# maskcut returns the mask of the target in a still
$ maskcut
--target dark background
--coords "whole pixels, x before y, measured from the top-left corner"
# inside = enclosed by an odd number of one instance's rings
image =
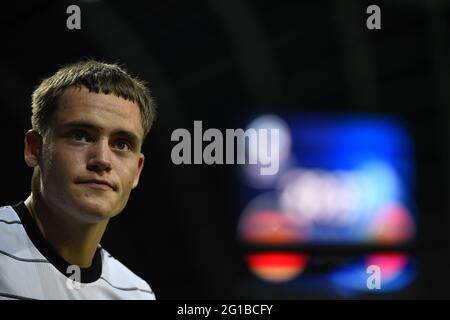
[[[238,115],[290,111],[331,111],[394,115],[404,120],[414,140],[417,182],[414,197],[418,207],[419,222],[418,239],[414,254],[419,258],[419,276],[415,288],[402,297],[429,298],[450,298],[450,220],[449,216],[450,150],[450,46],[449,3],[445,1],[407,0],[377,1],[259,1],[218,0],[210,1],[27,1],[2,6],[0,22],[1,51],[0,130],[3,146],[1,156],[1,205],[13,204],[28,197],[31,172],[23,160],[23,136],[30,126],[30,95],[41,79],[51,75],[62,65],[87,57],[121,62],[133,73],[146,80],[158,102],[158,118],[144,146],[146,163],[139,187],[134,191],[124,212],[112,220],[102,242],[105,248],[143,278],[148,281],[160,299],[223,298],[251,297],[239,291],[241,278],[252,277],[245,265],[236,235],[237,216],[233,190],[236,185],[233,166],[173,165],[170,156],[172,131],[177,128],[193,129],[193,120],[202,120],[204,128],[233,128],[233,121]],[[381,7],[381,30],[367,30],[366,25],[366,7],[374,3]],[[81,30],[68,30],[66,7],[75,3],[81,7]]]

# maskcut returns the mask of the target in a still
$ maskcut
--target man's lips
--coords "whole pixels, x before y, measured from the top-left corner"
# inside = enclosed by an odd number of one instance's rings
[[[90,187],[95,189],[106,190],[115,190],[113,184],[105,180],[91,179],[86,180],[78,181],[77,184],[82,184]]]

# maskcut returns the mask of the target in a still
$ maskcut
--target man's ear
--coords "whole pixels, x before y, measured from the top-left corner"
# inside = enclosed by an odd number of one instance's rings
[[[139,157],[138,164],[138,171],[134,179],[133,184],[133,189],[138,185],[140,176],[141,173],[144,165],[145,156],[141,153]]]
[[[39,159],[42,148],[42,137],[37,131],[33,130],[29,130],[25,135],[25,139],[24,155],[25,161],[29,167],[35,168],[39,163]]]

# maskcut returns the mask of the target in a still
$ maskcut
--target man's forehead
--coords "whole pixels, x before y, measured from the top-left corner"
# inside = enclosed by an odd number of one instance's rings
[[[93,126],[103,130],[120,131],[132,131],[138,136],[143,137],[144,131],[142,124],[140,110],[139,106],[131,101],[118,97],[112,94],[108,94],[91,92],[88,89],[84,88],[68,88],[63,95],[60,100],[52,118],[54,125],[59,126],[71,124],[85,124]]]

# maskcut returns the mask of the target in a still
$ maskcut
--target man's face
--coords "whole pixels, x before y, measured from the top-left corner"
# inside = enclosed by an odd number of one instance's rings
[[[131,190],[137,185],[144,161],[144,156],[140,153],[144,132],[141,122],[140,110],[137,104],[110,94],[98,94],[89,92],[86,88],[68,88],[62,97],[50,121],[48,133],[44,139],[39,160],[42,182],[40,188],[45,202],[53,209],[64,211],[86,222],[95,222],[112,217],[122,211],[128,200]]]

